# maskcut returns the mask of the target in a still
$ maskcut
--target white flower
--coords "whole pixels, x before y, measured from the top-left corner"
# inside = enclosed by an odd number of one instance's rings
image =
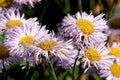
[[[98,70],[101,68],[107,69],[108,68],[107,64],[108,65],[112,62],[110,61],[114,61],[114,56],[107,55],[107,54],[109,51],[105,45],[105,43],[101,43],[97,44],[89,43],[88,45],[84,46],[81,45],[80,49],[81,47],[80,56],[81,58],[83,63],[82,66],[85,70],[85,73],[90,67],[94,67]]]
[[[9,66],[9,54],[7,48],[5,46],[0,46],[0,72],[2,72],[2,70],[4,68],[8,69]],[[4,66],[4,67],[3,67]]]
[[[81,37],[84,37],[84,43],[87,39],[87,41],[94,42],[98,42],[105,41],[107,39],[107,35],[102,32],[104,31],[108,28],[106,24],[106,22],[103,17],[104,15],[105,14],[101,14],[95,17],[91,14],[89,16],[88,14],[84,12],[81,14],[78,12],[76,14],[72,16],[68,14],[69,15],[65,16],[61,24],[61,27],[59,29],[61,35],[68,37],[76,37],[77,35],[78,39],[77,37],[77,41],[81,41]]]
[[[39,63],[41,59],[41,56],[43,56],[47,59],[45,60],[49,60],[52,59],[53,63],[56,62],[57,62],[58,67],[59,66],[63,66],[61,67],[66,68],[73,66],[73,65],[75,61],[75,59],[78,53],[79,52],[75,49],[74,48],[72,45],[72,41],[70,40],[65,42],[64,40],[59,39],[54,36],[54,34],[51,34],[51,37],[46,39],[45,38],[40,40],[36,46],[29,47],[31,48],[27,51],[32,52],[36,54],[36,60],[37,62],[35,63]],[[78,65],[78,62],[77,63]]]
[[[9,53],[8,48],[6,46],[0,45],[0,71],[1,73],[3,68],[4,69],[8,70],[10,67],[10,63],[12,63],[10,62],[15,63],[20,61],[20,58],[14,56],[10,56]]]
[[[115,62],[120,62],[120,43],[114,42],[111,47],[108,45],[109,51],[109,53],[107,54],[114,56],[115,56]]]
[[[13,1],[21,5],[23,5],[24,4],[29,6],[30,7],[34,7],[34,3],[35,4],[39,2],[41,2],[41,0],[15,0]]]
[[[109,69],[101,69],[99,74],[100,74],[101,77],[106,77],[106,80],[120,80],[120,63],[113,62],[113,63],[109,65]]]
[[[24,17],[24,13],[21,17],[19,10],[13,9],[12,9],[8,11],[3,14],[0,15],[0,22],[1,28],[7,30],[16,26],[20,26],[19,27],[25,24],[26,23],[26,19]]]
[[[29,26],[30,25],[25,25],[21,27],[15,27],[10,29],[6,31],[6,35],[4,43],[8,48],[10,52],[10,55],[15,56],[13,55],[17,55],[21,57],[28,55],[30,55],[26,53],[25,50],[26,49],[30,47],[35,44],[37,43],[35,42],[39,42],[39,40],[43,39],[41,38],[45,38],[49,37],[48,30],[45,29],[45,26],[40,27],[42,26],[36,26],[28,28]]]

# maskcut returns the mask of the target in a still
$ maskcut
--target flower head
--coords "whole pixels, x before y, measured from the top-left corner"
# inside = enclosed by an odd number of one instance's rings
[[[39,62],[40,62],[41,58],[40,56],[44,56],[46,59],[47,60],[51,60],[52,58],[53,63],[56,62],[57,62],[58,67],[59,66],[63,66],[61,67],[66,68],[73,66],[75,59],[78,53],[76,49],[74,49],[74,47],[72,45],[72,41],[70,40],[65,42],[64,40],[58,39],[60,38],[53,36],[55,35],[51,33],[51,37],[50,38],[46,38],[45,40],[45,38],[40,40],[36,45],[31,47],[28,51],[31,52],[35,52],[36,54],[36,61]]]
[[[114,63],[110,64],[108,69],[101,69],[100,71],[100,75],[101,77],[105,77],[106,79],[107,80],[120,80],[120,63],[116,62],[112,62]]]
[[[10,55],[14,56],[12,55],[17,55],[22,57],[26,55],[29,55],[25,52],[25,48],[26,49],[36,44],[36,42],[37,42],[43,38],[47,38],[49,36],[48,32],[49,31],[45,29],[45,26],[41,27],[42,26],[35,26],[29,27],[29,25],[25,25],[21,27],[16,27],[9,29],[6,33],[5,43],[4,43],[8,48],[10,52]]]
[[[115,62],[118,61],[116,62],[120,62],[120,43],[114,42],[111,47],[109,46],[108,45],[109,51],[109,53],[107,54],[114,56],[115,56]]]
[[[108,67],[103,65],[108,64],[110,64],[112,60],[113,61],[114,61],[114,57],[107,54],[109,51],[105,45],[105,43],[101,43],[97,44],[89,43],[89,44],[84,47],[85,46],[79,47],[81,48],[80,55],[83,63],[82,67],[87,70],[85,70],[85,72],[91,67],[95,67],[98,71],[100,68],[104,68],[107,69]]]
[[[21,60],[17,57],[17,60],[16,57],[12,56],[9,55],[9,51],[7,47],[3,45],[0,45],[0,71],[1,73],[3,68],[4,69],[8,70],[10,67],[10,63],[15,63],[19,61]]]
[[[17,3],[13,1],[15,0],[0,0],[0,8],[2,11],[2,13],[7,13],[5,12],[9,11],[13,9],[17,9],[20,10],[22,7],[23,6]]]
[[[13,0],[1,0],[0,3],[0,7],[5,8],[7,8],[11,6],[13,2]]]
[[[25,24],[26,23],[26,19],[25,19],[23,14],[21,17],[19,10],[13,9],[10,10],[0,16],[1,20],[0,18],[0,24],[3,29],[7,30],[14,27],[18,26],[19,27]]]
[[[64,18],[61,24],[62,24],[60,28],[59,28],[61,36],[62,35],[68,37],[75,37],[77,36],[76,40],[78,41],[82,41],[81,40],[83,36],[84,38],[83,42],[87,41],[85,40],[92,42],[98,42],[105,41],[107,39],[107,35],[104,33],[102,32],[108,28],[106,24],[106,22],[103,18],[104,14],[101,14],[95,17],[91,14],[89,16],[88,14],[84,12],[80,14],[79,12],[77,13],[73,16],[69,15],[69,14],[66,16]]]

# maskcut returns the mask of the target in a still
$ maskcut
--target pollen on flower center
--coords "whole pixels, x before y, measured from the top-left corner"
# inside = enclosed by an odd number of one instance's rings
[[[111,50],[109,54],[117,57],[120,57],[120,49],[116,48],[110,48]]]
[[[96,49],[92,48],[88,49],[85,50],[85,55],[88,59],[92,61],[96,61],[100,60],[101,57],[99,53]]]
[[[4,46],[0,46],[0,59],[4,59],[8,57],[9,57],[9,53],[7,48]]]
[[[115,63],[111,65],[110,70],[112,75],[116,77],[119,77],[120,79],[120,65],[116,63]]]
[[[85,19],[78,19],[76,22],[76,23],[79,27],[82,32],[87,35],[90,35],[94,30],[93,24],[89,21]]]
[[[13,1],[14,0],[0,0],[0,7],[4,8],[8,8],[12,5]]]
[[[35,38],[36,37],[32,36],[27,35],[22,38],[21,39],[19,42],[19,44],[21,44],[25,46],[26,47],[28,47],[32,45],[33,43],[34,45]]]
[[[44,50],[51,50],[52,49],[57,45],[54,41],[50,40],[50,41],[47,40],[38,44],[38,47],[42,48]]]
[[[6,24],[7,27],[10,28],[11,28],[15,26],[19,26],[19,28],[22,24],[23,23],[19,20],[9,20]]]

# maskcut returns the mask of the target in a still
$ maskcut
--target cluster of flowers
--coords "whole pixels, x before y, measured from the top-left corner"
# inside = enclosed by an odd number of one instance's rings
[[[52,31],[47,30],[44,26],[40,25],[36,18],[32,18],[26,19],[24,16],[24,14],[20,15],[20,9],[10,8],[12,9],[6,10],[4,12],[4,8],[1,12],[0,17],[0,32],[1,36],[0,49],[0,67],[1,71],[4,68],[9,69],[9,66],[10,62],[18,62],[22,61],[29,62],[31,66],[32,66],[36,65],[45,63],[52,62],[52,64],[56,64],[56,66],[60,66],[63,68],[67,69],[74,66],[74,64],[77,57],[78,59],[75,65],[82,65],[82,68],[85,69],[85,73],[92,69],[93,70],[97,71],[98,74],[102,77],[108,77],[105,79],[110,80],[116,80],[120,79],[120,72],[119,74],[120,68],[120,43],[114,43],[111,47],[107,42],[108,35],[106,33],[108,27],[106,23],[108,22],[103,18],[104,14],[101,14],[95,17],[92,14],[92,13],[88,15],[88,14],[84,12],[80,13],[78,12],[74,15],[73,16],[69,14],[68,15],[64,17],[63,21],[58,25],[58,31],[59,31],[57,35]],[[23,4],[29,2],[29,3],[33,8],[33,0],[23,0],[17,1],[19,0],[15,0],[13,1],[20,2],[24,2],[20,4]],[[35,2],[39,2],[41,0],[34,0]]]

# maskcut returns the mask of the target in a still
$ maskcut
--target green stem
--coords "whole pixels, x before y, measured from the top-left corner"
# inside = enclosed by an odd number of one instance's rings
[[[109,10],[106,18],[109,20],[111,18],[113,14],[113,10],[116,0],[113,0],[113,2]]]
[[[79,74],[76,80],[80,80],[81,75],[84,73],[84,69],[80,67],[82,66],[80,64],[79,66]],[[81,63],[82,63],[82,62],[81,61]]]
[[[82,0],[78,0],[78,8],[80,13],[82,13]]]
[[[48,7],[48,1],[46,1],[46,4],[45,2],[43,10],[40,16],[40,23],[42,23],[44,15]]]
[[[64,0],[65,3],[64,14],[70,13],[71,12],[70,1],[71,0]]]
[[[1,34],[2,45],[4,45],[4,43],[5,35],[6,31],[2,31],[4,32]]]
[[[101,80],[99,76],[95,74],[91,75],[93,76],[95,80]]]
[[[90,0],[90,9],[93,13],[93,11],[95,5],[95,1],[94,0]]]
[[[54,0],[57,5],[58,5],[60,9],[64,14],[64,8],[61,1],[59,0]]]
[[[31,78],[35,71],[33,67],[30,67],[29,71],[28,72],[27,79],[25,80],[31,80]]]
[[[57,78],[55,72],[55,71],[51,62],[49,60],[48,62],[52,72],[51,73],[52,78],[51,76],[50,79],[51,80],[57,80]]]
[[[29,62],[26,61],[27,65],[26,66],[26,73],[23,80],[27,80],[29,76],[28,77],[29,73]]]
[[[72,80],[75,80],[74,76],[76,64],[79,57],[77,56],[74,63],[72,74]]]

